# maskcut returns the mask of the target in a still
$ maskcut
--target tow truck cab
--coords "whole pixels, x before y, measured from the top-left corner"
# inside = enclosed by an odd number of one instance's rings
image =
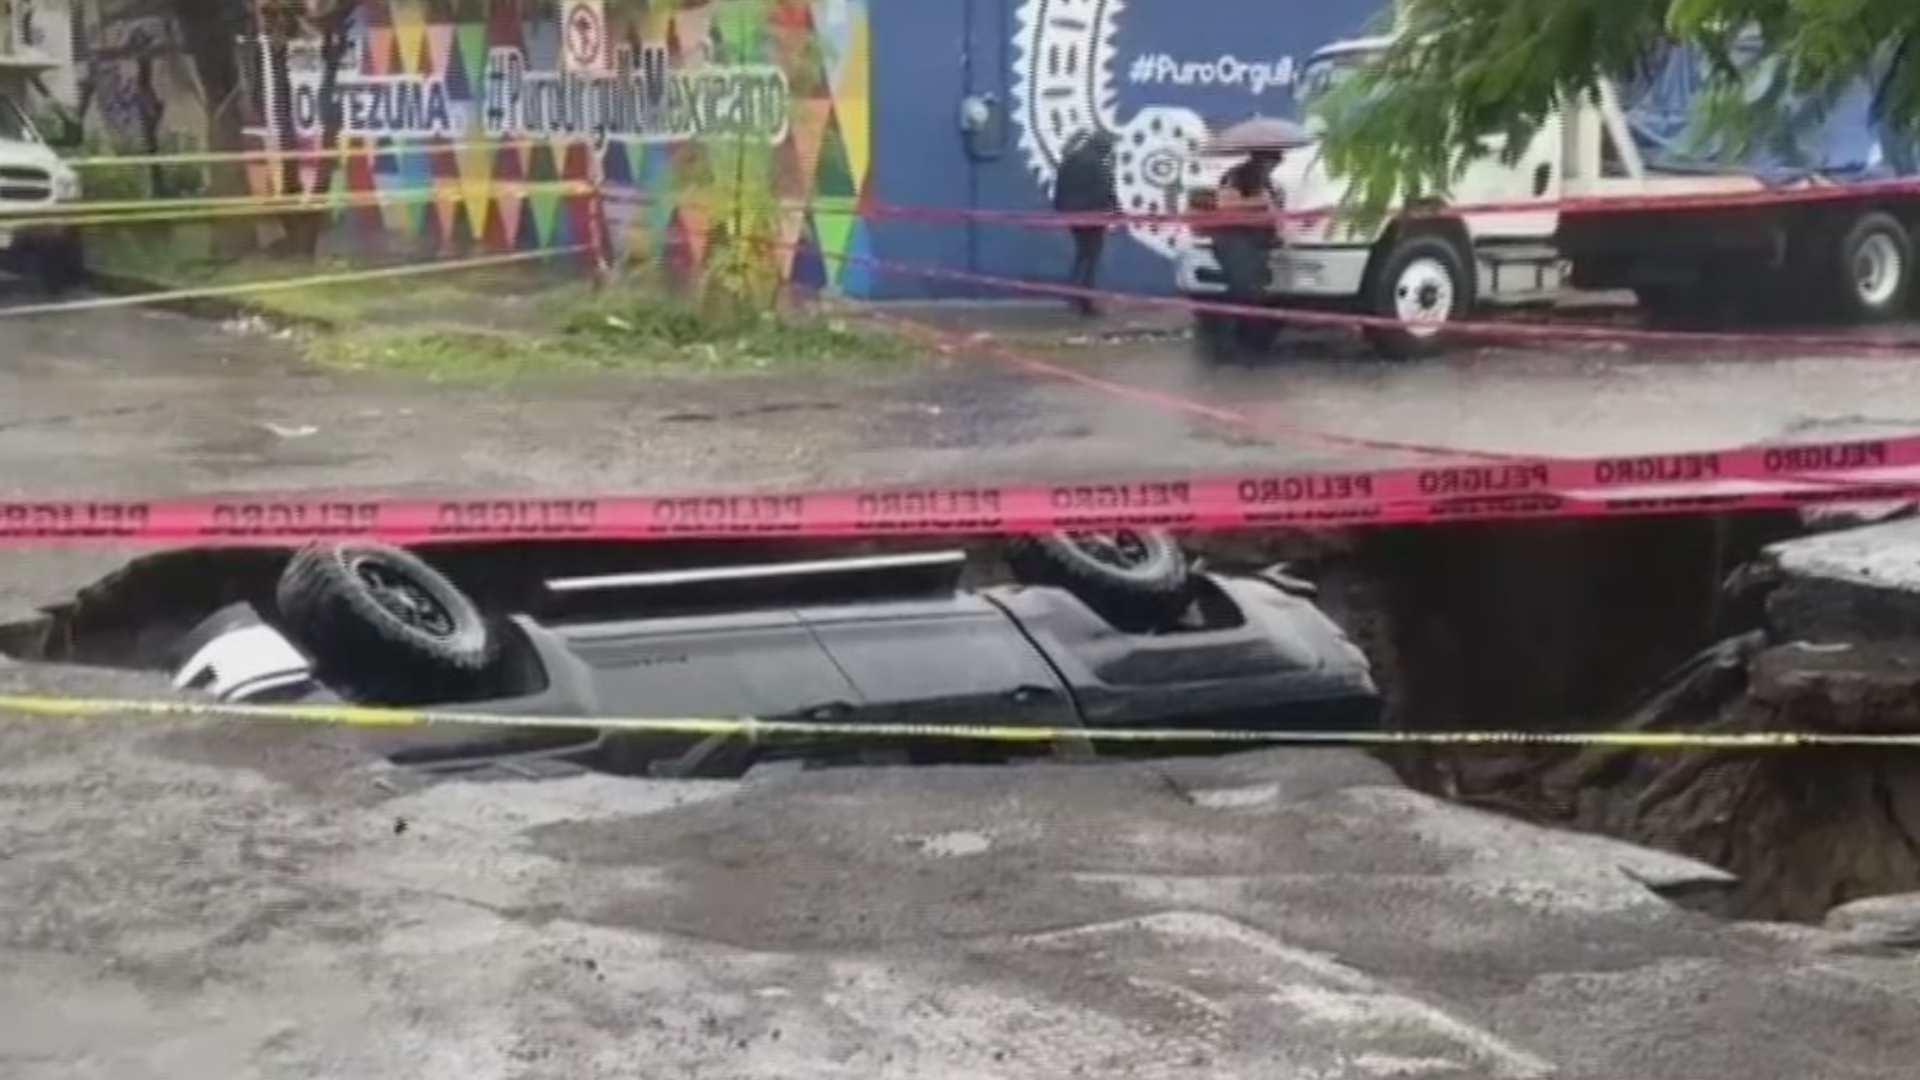
[[[1511,165],[1499,160],[1497,139],[1488,143],[1496,153],[1469,163],[1448,196],[1453,205],[1500,203],[1502,210],[1448,215],[1438,201],[1421,205],[1419,215],[1394,215],[1370,229],[1360,229],[1338,212],[1347,193],[1346,179],[1332,175],[1318,142],[1289,152],[1272,175],[1288,213],[1277,225],[1280,242],[1272,252],[1267,301],[1278,305],[1343,307],[1402,320],[1409,331],[1375,334],[1376,343],[1388,352],[1413,353],[1436,332],[1423,327],[1465,317],[1477,302],[1526,303],[1548,300],[1561,286],[1561,259],[1553,244],[1566,177],[1565,125],[1554,115]],[[1313,113],[1316,101],[1389,48],[1395,39],[1386,35],[1337,42],[1317,50],[1304,65],[1295,89],[1310,132],[1320,126]],[[1177,288],[1196,297],[1224,294],[1227,285],[1206,239],[1195,236],[1178,258]]]

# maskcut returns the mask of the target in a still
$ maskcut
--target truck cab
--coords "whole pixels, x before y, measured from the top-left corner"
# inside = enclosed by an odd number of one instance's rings
[[[76,282],[83,272],[80,240],[77,227],[50,219],[50,212],[60,204],[79,201],[82,185],[73,169],[62,161],[29,119],[25,105],[31,79],[17,67],[0,67],[0,268],[35,278],[50,288],[63,288]]]
[[[1465,318],[1480,304],[1538,303],[1550,299],[1561,286],[1562,265],[1553,243],[1565,178],[1562,161],[1563,126],[1557,116],[1544,125],[1513,164],[1503,164],[1495,154],[1471,162],[1445,199],[1426,200],[1411,212],[1395,213],[1372,229],[1362,229],[1338,212],[1346,194],[1346,180],[1330,173],[1318,143],[1289,152],[1272,176],[1284,204],[1264,302],[1279,306],[1347,309],[1398,320],[1402,327],[1371,330],[1369,336],[1384,353],[1405,356],[1430,350],[1443,324]],[[1393,45],[1393,36],[1338,41],[1316,51],[1303,67],[1296,91],[1312,132],[1315,101]],[[1218,299],[1228,294],[1227,283],[1205,237],[1196,233],[1177,257],[1177,289],[1187,296]],[[1452,214],[1449,205],[1499,204],[1501,209]]]

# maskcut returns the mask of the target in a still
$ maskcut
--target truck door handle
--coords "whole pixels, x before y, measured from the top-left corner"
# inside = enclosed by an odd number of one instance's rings
[[[1020,686],[1009,693],[1009,698],[1015,705],[1027,705],[1042,701],[1050,701],[1055,699],[1059,696],[1053,688],[1029,684]]]

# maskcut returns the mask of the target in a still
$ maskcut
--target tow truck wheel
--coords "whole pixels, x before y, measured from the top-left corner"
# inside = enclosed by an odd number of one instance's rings
[[[1402,359],[1434,354],[1441,348],[1444,325],[1467,317],[1473,308],[1474,286],[1466,258],[1451,239],[1430,233],[1399,237],[1378,262],[1367,292],[1371,315],[1399,320],[1407,326],[1368,330],[1368,337],[1378,351],[1391,358]]]
[[[1852,322],[1879,322],[1904,315],[1913,277],[1913,252],[1910,234],[1896,217],[1875,210],[1859,216],[1839,239],[1831,254],[1837,263],[1829,277],[1838,288],[1836,299],[1840,315]]]

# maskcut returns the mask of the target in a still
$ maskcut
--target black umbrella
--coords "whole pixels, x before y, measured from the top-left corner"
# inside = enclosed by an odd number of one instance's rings
[[[1206,145],[1205,152],[1217,155],[1244,154],[1262,150],[1276,150],[1283,151],[1311,144],[1314,140],[1301,125],[1286,119],[1274,117],[1256,117],[1235,124],[1214,136]]]

